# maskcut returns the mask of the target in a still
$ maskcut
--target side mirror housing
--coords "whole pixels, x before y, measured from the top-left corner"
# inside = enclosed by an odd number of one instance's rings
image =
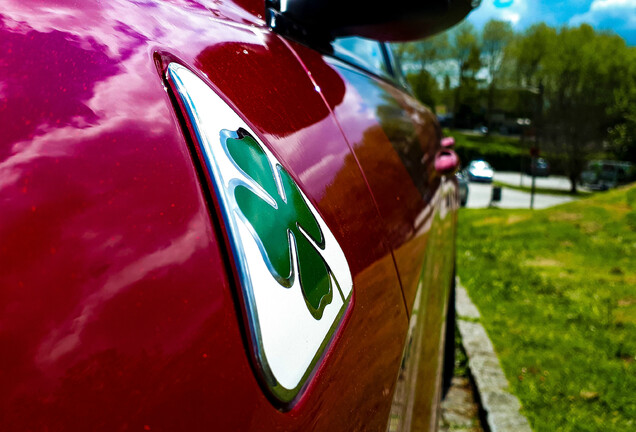
[[[389,2],[376,0],[265,0],[270,27],[282,33],[305,40],[313,40],[327,42],[341,36],[358,36],[381,41],[406,41],[424,38],[440,32],[454,25],[463,19],[469,12],[480,4],[480,0],[406,0]]]

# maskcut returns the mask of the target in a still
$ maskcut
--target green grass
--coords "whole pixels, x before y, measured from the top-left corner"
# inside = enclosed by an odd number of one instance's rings
[[[483,315],[481,320],[493,341],[509,381],[535,431],[636,431],[636,185],[624,188],[541,211],[492,209],[462,210],[459,217],[458,253],[458,274]]]
[[[549,188],[535,187],[535,193],[555,195],[580,196],[590,196],[593,192],[578,190],[576,194],[573,194],[568,190]],[[498,181],[494,181],[493,185],[521,191],[529,193],[531,192],[531,187],[514,185]]]
[[[460,333],[457,330],[455,333],[455,358],[454,371],[453,376],[458,377],[468,378],[469,375],[468,370],[468,359],[464,349]]]

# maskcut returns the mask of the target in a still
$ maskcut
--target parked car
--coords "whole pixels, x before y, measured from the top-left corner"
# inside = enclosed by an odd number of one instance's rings
[[[538,177],[548,177],[550,171],[548,162],[543,158],[535,158],[531,163],[526,172],[529,175],[534,175]]]
[[[407,40],[427,36],[456,24],[470,11],[470,0],[418,2],[355,9],[347,2],[237,0],[43,1],[5,0],[0,11],[0,374],[0,431],[139,431],[388,430],[408,430],[417,425],[434,430],[445,362],[453,369],[452,297],[456,211],[459,205],[455,153],[440,146],[442,133],[434,114],[409,95],[387,45],[372,39]]]
[[[481,160],[475,160],[470,162],[468,166],[465,170],[465,174],[470,182],[481,182],[490,183],[493,181],[494,171],[489,163],[485,161]]]
[[[479,125],[473,130],[476,132],[482,135],[488,135],[489,131],[488,127],[483,125]]]
[[[630,162],[595,160],[589,162],[586,169],[581,175],[581,184],[589,189],[598,190],[607,190],[632,181],[636,178],[636,171]]]

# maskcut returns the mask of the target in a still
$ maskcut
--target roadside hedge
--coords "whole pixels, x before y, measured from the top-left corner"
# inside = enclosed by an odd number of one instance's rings
[[[455,138],[456,143],[455,150],[460,158],[463,167],[467,166],[470,161],[482,159],[490,163],[496,171],[520,171],[527,172],[530,166],[531,158],[529,152],[530,142],[522,143],[518,138],[495,135],[486,136],[475,133],[469,133],[445,129],[444,134]],[[564,174],[566,170],[564,160],[560,156],[543,152],[541,156],[549,162],[551,174]]]
[[[513,171],[526,170],[530,163],[530,159],[529,150],[522,145],[519,139],[499,136],[485,136],[477,134],[470,134],[446,129],[444,131],[445,135],[455,138],[455,150],[460,158],[464,168],[470,161],[475,160],[482,159],[490,163],[495,170],[502,171]]]

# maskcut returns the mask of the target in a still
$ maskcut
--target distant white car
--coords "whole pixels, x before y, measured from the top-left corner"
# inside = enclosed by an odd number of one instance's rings
[[[490,183],[493,181],[494,171],[489,163],[485,161],[481,160],[475,160],[471,161],[467,168],[465,169],[465,173],[468,180],[472,182],[483,182]]]

